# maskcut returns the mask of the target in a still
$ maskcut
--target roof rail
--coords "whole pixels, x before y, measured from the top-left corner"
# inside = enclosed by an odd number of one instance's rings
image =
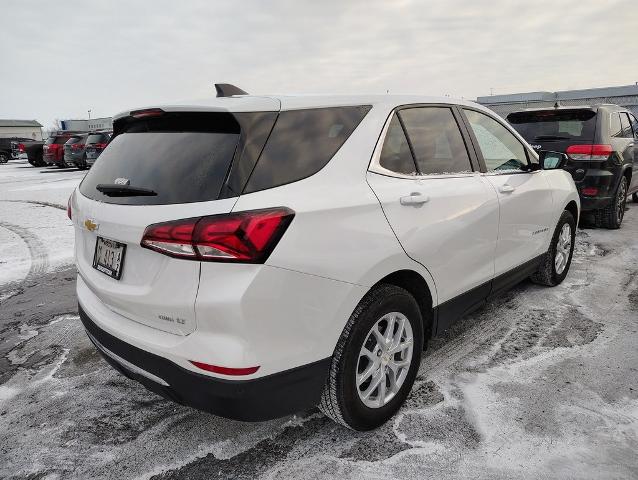
[[[235,95],[248,95],[248,93],[238,87],[231,84],[215,84],[215,88],[217,93],[217,97],[227,97]]]

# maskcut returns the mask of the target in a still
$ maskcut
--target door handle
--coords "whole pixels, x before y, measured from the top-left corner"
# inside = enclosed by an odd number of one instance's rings
[[[407,206],[416,206],[421,205],[429,201],[429,197],[422,194],[418,192],[413,192],[407,196],[400,197],[400,204]]]
[[[512,186],[508,184],[505,184],[499,187],[499,191],[502,193],[511,193],[515,191],[515,187]]]

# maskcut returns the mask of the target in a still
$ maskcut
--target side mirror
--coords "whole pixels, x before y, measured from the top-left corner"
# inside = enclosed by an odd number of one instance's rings
[[[566,163],[568,159],[567,155],[563,153],[551,151],[539,151],[539,160],[541,168],[545,170],[550,170],[563,168]]]

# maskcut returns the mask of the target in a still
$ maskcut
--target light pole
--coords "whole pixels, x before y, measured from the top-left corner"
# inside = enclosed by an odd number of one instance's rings
[[[88,119],[91,119],[91,114],[92,110],[90,109],[86,112],[88,112]]]

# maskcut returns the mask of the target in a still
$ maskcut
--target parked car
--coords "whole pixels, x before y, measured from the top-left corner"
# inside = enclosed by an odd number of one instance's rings
[[[77,134],[70,137],[64,145],[64,163],[66,166],[70,166],[74,165],[80,169],[85,169],[87,168],[85,152],[86,140],[89,134],[85,133],[86,134]]]
[[[110,132],[94,132],[89,135],[86,142],[85,154],[86,158],[86,163],[89,167],[93,165],[102,152],[106,147],[110,139]]]
[[[14,151],[14,145],[18,142],[33,141],[29,138],[17,137],[12,137],[8,138],[0,138],[0,164],[7,163],[10,159],[17,158],[15,155],[19,152]]]
[[[111,366],[166,398],[229,418],[260,422],[317,405],[333,420],[356,430],[373,429],[389,419],[400,407],[412,387],[426,341],[489,298],[527,278],[551,287],[562,282],[570,268],[580,201],[572,177],[560,168],[567,156],[545,151],[540,156],[503,120],[479,104],[442,98],[384,96],[360,97],[230,97],[201,106],[152,108],[122,113],[114,118],[114,137],[69,200],[69,214],[76,231],[77,290],[80,317],[92,342]]]
[[[68,139],[76,134],[73,132],[59,132],[52,135],[45,141],[43,148],[43,159],[47,165],[56,165],[60,168],[68,167],[64,161],[64,145]]]
[[[565,168],[573,176],[580,194],[583,212],[592,212],[597,226],[614,229],[620,228],[624,215],[627,194],[633,194],[634,201],[638,201],[638,149],[635,144],[638,139],[638,121],[634,115],[626,109],[615,105],[595,105],[590,107],[564,107],[518,111],[508,115],[507,120],[529,142],[537,149],[552,150],[566,153],[569,158]]]
[[[46,165],[43,159],[43,151],[44,141],[28,140],[24,140],[20,141],[16,141],[12,143],[12,149],[14,158],[18,158],[22,155],[26,155],[29,163],[34,166],[41,167]]]

